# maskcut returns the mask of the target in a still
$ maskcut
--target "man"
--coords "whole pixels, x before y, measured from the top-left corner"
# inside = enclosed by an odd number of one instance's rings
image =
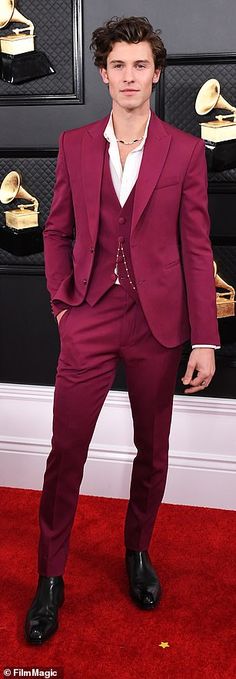
[[[131,597],[142,610],[153,610],[160,599],[161,587],[148,552],[157,513],[164,493],[167,471],[169,434],[175,381],[183,344],[190,337],[193,346],[183,380],[186,393],[191,394],[206,387],[215,373],[214,350],[219,344],[212,256],[209,238],[209,219],[207,209],[207,177],[203,142],[159,120],[150,110],[150,96],[164,66],[166,52],[161,39],[145,17],[128,17],[109,21],[93,33],[92,46],[96,64],[112,98],[112,113],[103,120],[61,135],[54,197],[44,233],[46,274],[54,313],[58,320],[61,343],[55,389],[52,449],[47,462],[40,508],[39,575],[37,591],[26,618],[26,637],[32,643],[42,643],[56,631],[58,624],[58,609],[64,601],[64,571],[70,538],[87,451],[101,407],[112,385],[118,358],[124,360],[134,426],[134,437],[137,453],[133,466],[130,495],[125,522],[125,560]]]

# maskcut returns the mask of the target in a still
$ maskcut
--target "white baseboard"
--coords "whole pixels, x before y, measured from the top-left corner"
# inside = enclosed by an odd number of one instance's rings
[[[170,441],[169,469],[164,501],[171,503],[231,509],[236,509],[236,400],[199,397],[175,396]],[[53,398],[54,387],[5,384],[0,384],[0,485],[11,487],[41,489],[47,456],[50,450]],[[128,498],[132,464],[135,454],[132,438],[132,420],[127,392],[110,391],[99,418],[90,447],[80,493],[109,497]]]

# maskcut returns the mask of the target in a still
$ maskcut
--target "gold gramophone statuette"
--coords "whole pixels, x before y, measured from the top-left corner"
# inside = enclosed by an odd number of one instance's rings
[[[14,0],[1,0],[0,17],[0,28],[3,28],[10,23],[15,22],[25,24],[25,28],[17,28],[13,29],[11,34],[0,37],[1,52],[13,55],[23,53],[34,50],[34,26],[32,21],[23,16],[14,6]]]
[[[215,284],[216,288],[221,288],[226,290],[228,292],[216,292],[217,318],[221,318],[235,315],[235,289],[230,285],[223,280],[217,273],[217,266],[215,261],[213,262],[214,270]]]
[[[34,39],[35,37],[33,22],[18,11],[15,6],[15,0],[0,0],[0,42],[1,64],[0,75],[1,79],[15,85],[42,77],[56,72],[45,53],[35,49]],[[24,24],[24,27],[20,27],[13,28],[9,34],[1,33],[1,29],[4,29],[13,22],[19,24]]]
[[[17,205],[17,208],[11,210],[5,211],[5,216],[6,226],[19,230],[38,226],[38,200],[24,189],[21,184],[21,175],[16,171],[11,171],[4,178],[0,188],[0,201],[4,204],[9,204],[12,200],[21,198],[30,201],[30,203]]]
[[[213,77],[205,82],[198,92],[195,103],[195,110],[200,115],[205,115],[209,113],[214,109],[225,109],[231,111],[231,114],[221,115],[223,114],[216,115],[214,119],[210,121],[200,123],[201,129],[201,137],[206,140],[213,141],[222,141],[236,138],[236,106],[231,105],[220,93],[220,84],[218,80]]]

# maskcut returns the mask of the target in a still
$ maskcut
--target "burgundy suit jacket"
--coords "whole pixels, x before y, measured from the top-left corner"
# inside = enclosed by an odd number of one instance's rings
[[[146,318],[153,334],[163,346],[174,347],[190,338],[193,344],[211,344],[216,345],[220,344],[216,314],[216,296],[213,272],[213,260],[209,234],[209,223],[207,189],[207,175],[204,145],[203,141],[164,122],[152,113],[141,166],[136,185],[130,241],[131,254],[139,298]],[[92,270],[99,224],[100,191],[102,178],[103,156],[106,142],[103,135],[109,116],[102,120],[61,134],[53,200],[44,231],[45,261],[47,283],[54,315],[68,306],[80,305],[85,298]]]

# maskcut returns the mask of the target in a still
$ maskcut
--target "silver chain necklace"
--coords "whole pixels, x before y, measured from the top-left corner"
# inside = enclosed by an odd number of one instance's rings
[[[143,138],[143,136],[141,137],[128,142],[120,139],[116,138],[116,141],[125,145],[131,145],[142,140]]]

